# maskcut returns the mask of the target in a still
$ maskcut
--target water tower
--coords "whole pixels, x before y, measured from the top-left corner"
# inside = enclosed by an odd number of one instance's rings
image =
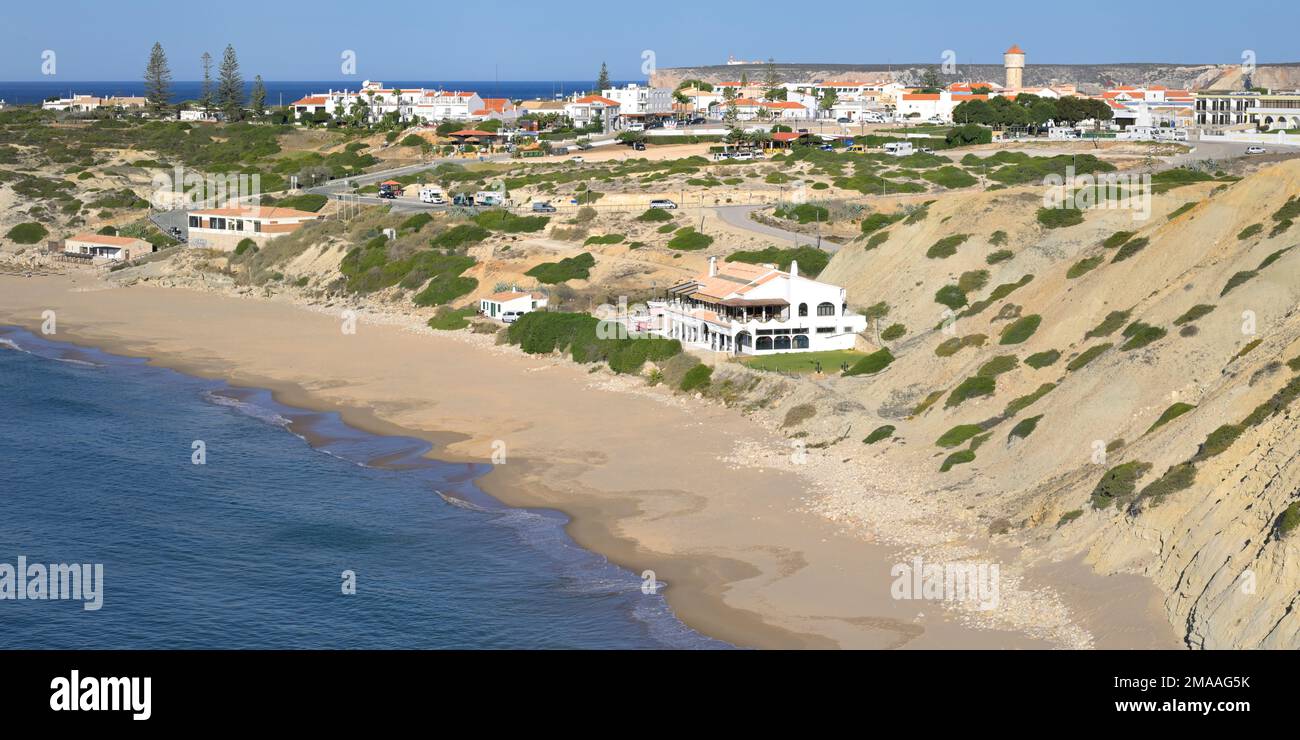
[[[1006,79],[1005,86],[1011,89],[1019,89],[1023,87],[1023,71],[1025,64],[1025,52],[1017,45],[1013,45],[1004,54],[1004,63]]]

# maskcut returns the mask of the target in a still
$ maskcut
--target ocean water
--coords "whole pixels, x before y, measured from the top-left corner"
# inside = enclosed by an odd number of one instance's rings
[[[400,89],[417,88],[474,91],[485,97],[501,97],[513,99],[548,99],[594,88],[594,79],[579,81],[484,81],[429,80],[421,81],[382,79],[387,86]],[[144,96],[144,81],[70,81],[52,77],[48,80],[16,82],[0,80],[0,99],[12,104],[37,104],[51,97],[66,97],[71,93],[104,96]],[[268,105],[288,104],[308,94],[344,89],[357,90],[363,81],[360,77],[342,81],[265,81]],[[200,98],[202,82],[198,81],[174,81],[172,85],[172,100],[176,103]],[[246,93],[251,92],[251,78],[245,82]],[[614,85],[625,85],[626,81],[614,81]]]
[[[420,439],[372,436],[344,425],[335,414],[302,411],[277,404],[266,391],[242,389],[149,366],[145,362],[52,342],[18,329],[0,326],[0,563],[102,563],[103,608],[87,612],[80,601],[0,601],[0,648],[726,648],[677,621],[660,593],[643,595],[640,578],[571,543],[556,512],[506,508],[480,491],[474,483],[484,466],[427,460]],[[342,573],[349,570],[356,575],[356,595],[342,594]],[[206,465],[192,463],[194,440],[205,444]]]

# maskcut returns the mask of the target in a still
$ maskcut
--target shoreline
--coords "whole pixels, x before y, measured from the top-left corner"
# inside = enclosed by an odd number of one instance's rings
[[[0,319],[38,332],[41,304],[58,310],[57,341],[90,346],[237,387],[266,388],[277,402],[312,411],[335,411],[346,424],[375,435],[415,437],[433,445],[427,456],[446,461],[486,463],[496,442],[503,442],[509,457],[476,481],[483,492],[510,507],[555,509],[569,518],[565,530],[576,544],[633,573],[654,570],[674,614],[691,629],[739,647],[800,648],[861,647],[1055,647],[1051,641],[1010,631],[972,627],[936,604],[901,603],[889,598],[889,564],[905,559],[898,548],[846,536],[835,523],[803,509],[807,488],[795,474],[730,462],[735,444],[785,442],[731,410],[700,404],[672,403],[598,386],[610,382],[566,361],[520,355],[508,358],[471,342],[368,321],[363,311],[357,337],[375,366],[366,371],[348,344],[322,349],[339,336],[337,319],[317,310],[280,301],[242,299],[199,291],[141,286],[124,288],[89,280],[90,290],[68,278],[25,279],[1,277]],[[114,309],[151,309],[148,320],[127,322],[102,317]],[[238,336],[249,325],[261,326],[260,342],[241,343]],[[436,363],[438,373],[426,378],[403,363]],[[295,363],[290,338],[316,362]],[[453,388],[457,395],[424,395],[430,387]],[[669,422],[675,431],[671,438],[653,438]],[[653,489],[627,489],[628,480],[650,483]]]

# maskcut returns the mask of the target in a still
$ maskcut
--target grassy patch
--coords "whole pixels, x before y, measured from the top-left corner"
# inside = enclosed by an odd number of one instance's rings
[[[436,330],[451,331],[463,329],[469,327],[469,318],[475,315],[476,311],[473,307],[458,309],[451,309],[443,306],[427,323],[429,327]]]
[[[926,252],[926,257],[933,259],[943,259],[951,256],[955,254],[958,247],[969,239],[969,234],[954,234],[940,239],[933,244]]]
[[[1009,260],[1014,256],[1012,252],[1008,250],[999,250],[989,254],[986,258],[986,262],[991,265],[997,264]]]
[[[866,356],[861,352],[846,350],[834,350],[814,352],[794,352],[764,355],[743,359],[743,364],[757,370],[781,372],[814,372],[818,363],[825,369],[837,368],[846,363],[851,366]]]
[[[1086,258],[1072,265],[1067,271],[1066,275],[1067,279],[1076,279],[1096,268],[1105,260],[1104,256],[1099,255]]]
[[[48,231],[44,226],[38,223],[30,222],[17,224],[7,232],[6,238],[17,244],[35,244],[48,237]]]
[[[491,235],[489,231],[482,227],[474,224],[459,224],[433,237],[430,243],[434,248],[455,249],[479,242]]]
[[[1077,225],[1084,221],[1084,211],[1074,208],[1039,208],[1037,214],[1037,220],[1044,227],[1050,229],[1062,228]]]
[[[1108,249],[1114,249],[1119,247],[1128,242],[1134,236],[1136,232],[1120,231],[1113,234],[1103,241],[1102,246]]]
[[[866,444],[875,444],[875,443],[891,437],[896,429],[894,425],[883,425],[872,431],[863,441]]]
[[[876,374],[886,368],[893,362],[894,357],[888,349],[882,349],[865,356],[860,359],[842,374],[847,376],[866,375]]]
[[[977,372],[977,375],[989,377],[995,377],[999,375],[1015,369],[1018,365],[1018,358],[1014,355],[1002,355],[993,358],[981,366]]]
[[[1050,366],[1056,363],[1062,355],[1058,350],[1049,350],[1047,351],[1032,354],[1026,358],[1025,364],[1032,368],[1037,369]]]
[[[684,227],[676,232],[673,238],[665,245],[670,249],[681,251],[695,251],[705,249],[713,243],[713,237],[696,231],[693,227]]]
[[[1194,462],[1211,458],[1227,450],[1246,429],[1246,426],[1237,424],[1224,424],[1211,432],[1199,447],[1197,452],[1193,458]]]
[[[974,451],[970,450],[961,450],[950,455],[945,459],[940,468],[940,472],[947,472],[957,465],[969,463],[975,460],[976,456]]]
[[[967,297],[965,292],[961,290],[959,286],[955,285],[947,285],[940,288],[934,295],[934,301],[955,311],[967,305]]]
[[[899,322],[891,325],[881,332],[881,339],[887,341],[892,341],[903,337],[907,331],[905,326]]]
[[[679,386],[680,390],[688,392],[694,390],[706,387],[710,384],[713,368],[703,364],[697,364],[686,372]]]
[[[1080,508],[1063,513],[1058,520],[1055,528],[1059,528],[1082,516],[1083,512]]]
[[[1152,505],[1157,505],[1170,495],[1191,487],[1194,482],[1196,474],[1195,464],[1185,462],[1169,467],[1162,476],[1146,486],[1138,493],[1137,502],[1148,501]]]
[[[1127,321],[1131,312],[1127,311],[1113,311],[1108,314],[1102,322],[1085,334],[1085,339],[1097,338],[1108,336],[1121,328]]]
[[[782,206],[774,209],[774,215],[779,218],[796,221],[801,224],[814,223],[812,222],[822,223],[829,222],[829,211],[824,207],[806,203],[801,204]]]
[[[1183,204],[1169,214],[1166,220],[1172,220],[1189,211],[1197,205],[1197,202],[1193,201]]]
[[[540,282],[544,284],[556,284],[565,282],[569,280],[586,279],[590,276],[590,269],[595,265],[595,258],[589,253],[583,253],[573,257],[565,258],[557,262],[540,263],[528,270],[525,275],[536,278]]]
[[[982,334],[974,334],[961,337],[954,337],[944,341],[937,346],[935,350],[936,355],[942,357],[952,356],[962,349],[968,347],[980,347],[987,341],[987,337]]]
[[[867,241],[863,250],[870,250],[879,246],[888,240],[890,235],[889,231],[884,231],[872,235]]]
[[[1109,469],[1095,487],[1091,495],[1091,502],[1094,508],[1102,509],[1112,506],[1121,507],[1135,494],[1137,481],[1150,470],[1151,464],[1139,461],[1132,461]]]
[[[1151,427],[1145,432],[1148,434],[1152,432],[1182,415],[1195,409],[1194,405],[1181,402],[1176,402],[1166,409]]]
[[[600,235],[588,237],[585,241],[583,245],[610,245],[622,243],[626,239],[626,235],[615,233],[610,234]]]
[[[1032,434],[1043,417],[1042,414],[1024,419],[1017,423],[1008,434],[1008,440],[1026,438]]]
[[[1283,512],[1279,515],[1274,527],[1278,536],[1283,537],[1287,536],[1294,531],[1300,526],[1300,501],[1290,503]]]
[[[894,214],[872,213],[863,219],[861,223],[861,232],[865,235],[872,234],[900,220],[904,216],[901,214]]]
[[[979,397],[991,396],[995,392],[996,382],[994,377],[976,375],[968,378],[963,381],[952,391],[945,403],[946,408],[955,407],[968,400]]]
[[[1042,320],[1040,315],[1033,314],[1018,319],[1004,328],[1001,333],[999,343],[1003,345],[1019,344],[1029,339],[1036,331]]]
[[[1163,328],[1146,324],[1140,321],[1136,321],[1124,329],[1123,334],[1127,339],[1120,347],[1120,351],[1132,351],[1146,346],[1164,337],[1167,333]]]
[[[760,250],[737,251],[726,257],[726,262],[738,262],[752,264],[775,264],[780,270],[788,270],[792,261],[797,262],[801,273],[812,276],[820,274],[828,262],[830,255],[825,251],[809,246],[782,249],[775,247],[770,247]]]
[[[668,222],[675,220],[672,214],[668,209],[652,208],[646,211],[635,218],[636,221],[654,223]]]
[[[1149,243],[1148,238],[1142,237],[1127,242],[1121,246],[1112,260],[1112,264],[1125,261],[1144,249]]]
[[[491,231],[507,233],[535,233],[544,229],[550,220],[547,216],[520,216],[505,210],[489,210],[477,214],[473,220],[480,226]]]
[[[935,444],[940,447],[947,448],[952,448],[957,447],[984,431],[983,426],[972,424],[965,424],[952,427],[937,439]]]
[[[1237,238],[1243,241],[1248,239],[1260,233],[1263,229],[1263,223],[1256,223],[1246,227],[1238,233]]]
[[[1173,321],[1174,326],[1180,326],[1194,322],[1207,315],[1213,311],[1217,306],[1209,304],[1197,304]]]
[[[1056,387],[1056,383],[1044,383],[1032,393],[1017,398],[1010,402],[1004,410],[1003,415],[1008,418],[1013,417],[1023,410],[1031,405],[1051,391]]]
[[[1110,343],[1103,343],[1089,348],[1078,355],[1066,364],[1066,369],[1071,372],[1081,369],[1090,363],[1114,345]]]

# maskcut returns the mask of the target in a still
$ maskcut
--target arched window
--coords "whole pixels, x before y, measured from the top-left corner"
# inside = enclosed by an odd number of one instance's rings
[[[736,335],[736,340],[737,346],[743,349],[749,347],[752,342],[752,336],[747,332],[742,331]]]
[[[771,350],[773,342],[772,337],[768,336],[761,336],[757,338],[756,349],[760,351],[765,350]]]
[[[793,337],[793,345],[795,349],[809,349],[809,337],[806,335],[797,335]]]
[[[786,350],[790,349],[791,341],[789,336],[776,336],[774,343],[774,349],[779,350]]]
[[[817,316],[835,316],[835,308],[834,304],[827,302],[823,302],[818,305],[817,310]]]
[[[804,317],[808,316],[808,307],[807,303],[800,303],[798,307],[798,317]]]

